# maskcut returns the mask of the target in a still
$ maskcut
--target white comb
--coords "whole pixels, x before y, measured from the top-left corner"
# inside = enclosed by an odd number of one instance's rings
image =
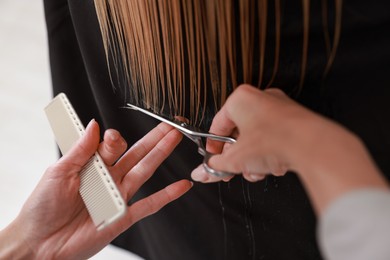
[[[79,191],[81,196],[92,219],[99,231],[124,215],[126,209],[126,205],[102,159],[97,151],[80,173],[81,182]],[[64,155],[85,132],[84,127],[68,99],[64,93],[59,93],[49,104],[45,109],[46,114],[54,134],[57,144]]]

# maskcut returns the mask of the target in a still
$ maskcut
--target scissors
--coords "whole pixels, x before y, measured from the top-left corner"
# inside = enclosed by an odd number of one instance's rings
[[[203,132],[197,128],[177,119],[171,120],[165,117],[156,114],[147,110],[128,103],[126,108],[139,111],[145,114],[157,119],[170,125],[174,127],[184,135],[195,143],[198,147],[198,153],[202,155],[204,159],[202,164],[207,173],[214,176],[221,178],[225,178],[233,176],[235,174],[228,172],[216,170],[209,166],[208,163],[210,159],[214,154],[207,151],[203,142],[202,138],[209,139],[226,143],[234,143],[237,141],[231,137],[221,136],[205,132]]]

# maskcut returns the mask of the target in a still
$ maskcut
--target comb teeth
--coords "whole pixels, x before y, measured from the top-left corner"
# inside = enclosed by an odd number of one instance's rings
[[[117,214],[121,215],[123,213],[121,209],[124,208],[124,203],[119,194],[111,177],[101,159],[99,155],[94,155],[81,172],[80,179],[81,177],[80,192],[81,196],[85,203],[89,213],[90,214],[95,225],[100,229],[114,220],[117,216]]]
[[[84,167],[80,174],[80,187],[79,191],[81,196],[92,219],[98,230],[102,229],[119,218],[124,215],[126,208],[124,201],[111,177],[110,173],[98,153],[95,154]],[[84,127],[81,122],[65,94],[61,93],[55,97],[45,109],[49,122],[56,138],[57,144],[64,155],[84,133]]]

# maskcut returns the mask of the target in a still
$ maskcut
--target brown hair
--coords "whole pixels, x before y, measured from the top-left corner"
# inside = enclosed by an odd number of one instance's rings
[[[265,0],[168,0],[95,0],[95,4],[103,39],[107,60],[119,73],[124,75],[131,102],[159,113],[163,112],[165,103],[170,115],[187,116],[193,124],[201,124],[207,109],[211,106],[214,112],[222,106],[228,95],[238,84],[245,83],[256,84],[260,87],[269,87],[275,79],[279,64],[281,29],[281,0],[272,1],[275,13],[273,22],[275,31],[273,71],[270,79],[265,83],[264,74],[269,6],[271,1]],[[334,59],[340,36],[341,26],[341,10],[342,0],[334,0],[335,24],[332,43],[329,34],[327,16],[328,0],[322,0],[324,37],[327,48],[327,62],[323,75],[327,74]],[[305,77],[309,39],[310,9],[310,0],[301,0],[303,17],[302,28],[303,37],[300,79],[299,88],[303,85]]]

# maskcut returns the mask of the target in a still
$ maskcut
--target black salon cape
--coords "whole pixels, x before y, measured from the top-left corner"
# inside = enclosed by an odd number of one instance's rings
[[[309,199],[295,174],[290,173],[283,177],[269,177],[263,182],[249,183],[238,176],[228,183],[202,184],[196,183],[188,193],[156,214],[147,218],[136,224],[113,241],[114,245],[130,250],[147,259],[322,259],[316,243],[316,221]],[[300,95],[292,95],[295,99],[312,109],[343,124],[362,138],[384,174],[390,176],[390,3],[386,0],[374,2],[351,0],[344,2],[342,36],[334,64],[326,81],[322,80],[324,53],[323,27],[317,1],[312,1],[311,30],[309,61],[305,84]],[[117,128],[131,145],[159,123],[139,113],[121,108],[126,102],[118,88],[114,89],[108,73],[95,11],[92,0],[46,0],[45,5],[54,95],[60,92],[66,93],[85,124],[94,117],[104,129]],[[283,28],[281,62],[279,71],[274,85],[289,92],[298,85],[300,71],[302,14],[300,1],[282,1]],[[191,170],[201,162],[195,146],[185,139],[170,157],[141,189],[137,197],[148,195],[179,179],[190,179]],[[265,71],[269,78],[272,72],[272,65]],[[328,20],[333,20],[331,12]]]

